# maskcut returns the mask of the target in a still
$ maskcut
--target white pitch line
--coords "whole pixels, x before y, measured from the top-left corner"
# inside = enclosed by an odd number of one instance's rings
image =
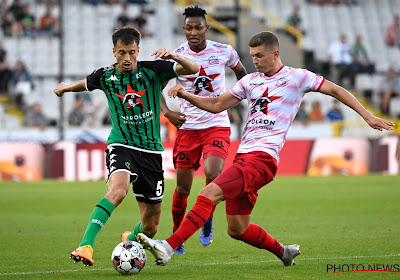
[[[82,272],[99,271],[114,270],[111,268],[99,268],[93,269],[89,268],[89,269],[66,270],[44,271],[27,272],[7,273],[0,273],[0,276],[23,275],[41,274],[64,273]],[[226,262],[220,263],[216,262],[196,264],[172,264],[167,267],[177,267],[186,266],[184,267],[190,266],[197,267],[201,266],[228,265],[245,264],[268,263],[274,262],[278,262],[281,260],[267,260],[263,261],[255,261],[233,262]],[[327,260],[331,260],[352,259],[375,258],[380,258],[399,257],[400,254],[390,254],[388,255],[383,255],[361,256],[349,256],[337,257],[315,258],[302,258],[298,261],[304,261]],[[145,269],[151,269],[156,267],[148,267]]]

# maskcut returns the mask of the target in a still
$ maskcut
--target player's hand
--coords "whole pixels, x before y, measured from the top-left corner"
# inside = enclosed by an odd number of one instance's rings
[[[186,115],[180,112],[177,112],[169,110],[169,111],[164,114],[164,115],[175,127],[180,128],[182,125],[186,120]]]
[[[57,96],[61,97],[63,96],[65,91],[64,90],[67,84],[63,82],[62,82],[58,84],[54,90],[54,92]]]
[[[393,122],[386,120],[373,116],[369,117],[371,118],[366,119],[366,121],[370,127],[381,131],[384,129],[389,131],[393,130],[394,124]]]
[[[181,85],[176,85],[169,89],[169,90],[167,94],[170,98],[175,98],[177,96],[181,98],[185,98],[186,97],[188,93],[185,90]]]
[[[155,59],[159,58],[166,59],[171,59],[175,60],[177,56],[177,54],[167,49],[158,49],[151,54],[154,58]]]

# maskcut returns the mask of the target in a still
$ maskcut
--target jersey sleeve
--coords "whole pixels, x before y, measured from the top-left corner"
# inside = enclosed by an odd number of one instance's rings
[[[163,60],[157,60],[153,61],[143,61],[141,62],[142,66],[151,70],[155,73],[160,77],[160,81],[163,83],[173,78],[175,78],[179,75],[176,72],[176,62],[167,61]]]
[[[97,89],[101,89],[101,85],[100,84],[101,78],[105,72],[105,68],[101,67],[103,68],[98,68],[91,73],[91,74],[86,77],[86,86],[87,90],[91,91]]]
[[[228,45],[229,56],[229,60],[228,60],[226,65],[231,68],[234,69],[239,64],[240,60],[240,58],[237,52],[233,47]]]
[[[318,91],[325,79],[321,76],[318,76],[314,73],[308,70],[304,69],[294,69],[295,73],[295,77],[297,86],[300,92],[305,93],[309,92],[310,91]]]
[[[239,80],[229,91],[232,95],[240,100],[246,99],[247,97],[247,90],[245,86],[248,82],[248,79],[249,75],[246,75],[246,76]]]

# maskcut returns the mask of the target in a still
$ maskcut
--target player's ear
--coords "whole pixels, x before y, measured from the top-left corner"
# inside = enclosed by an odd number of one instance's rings
[[[114,47],[112,48],[113,52],[113,56],[116,57],[116,51]]]
[[[206,32],[210,31],[209,30],[209,24],[206,24]]]
[[[278,49],[274,51],[274,56],[276,60],[279,56],[279,54],[280,54]]]

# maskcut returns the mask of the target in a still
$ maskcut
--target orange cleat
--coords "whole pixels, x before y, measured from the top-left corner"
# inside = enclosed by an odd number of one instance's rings
[[[92,266],[94,262],[92,258],[93,258],[93,249],[91,245],[85,245],[87,246],[83,246],[79,247],[72,252],[70,256],[70,258],[74,260],[74,263],[76,263],[80,261],[86,266]]]
[[[122,234],[121,238],[123,243],[124,242],[127,241],[128,236],[131,234],[131,231],[126,231]]]

